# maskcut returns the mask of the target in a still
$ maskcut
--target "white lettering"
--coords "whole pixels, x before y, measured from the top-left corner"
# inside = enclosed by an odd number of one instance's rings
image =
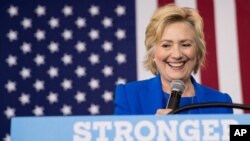
[[[108,121],[97,121],[93,123],[93,130],[97,130],[98,131],[99,129],[99,137],[97,137],[96,141],[108,141],[108,138],[106,136],[106,129],[111,130],[112,128],[112,123]]]
[[[115,134],[116,132],[114,139],[114,141],[124,141],[122,140],[129,141],[127,140],[132,141],[133,141],[133,139],[130,134],[131,134],[132,130],[132,128],[133,128],[131,123],[127,121],[117,121],[114,123],[115,129]]]
[[[170,120],[169,122],[162,121],[158,121],[156,122],[158,129],[158,134],[157,141],[165,141],[167,140],[166,135],[165,137],[166,134],[170,141],[171,140],[177,140],[177,127],[178,121],[174,120]],[[169,125],[166,124],[169,123]],[[165,135],[164,134],[165,132]]]
[[[182,139],[187,140],[200,140],[200,136],[199,121],[197,120],[186,120],[181,123],[179,129],[180,127],[180,135]],[[190,128],[187,127],[191,126],[190,127]],[[186,133],[187,132],[189,133]]]
[[[111,140],[118,141],[128,141],[141,140],[145,141],[154,140],[160,141],[171,140],[191,140],[195,141],[202,140],[229,140],[229,126],[239,124],[238,120],[230,119],[201,119],[180,120],[156,120],[146,119],[144,120],[135,121],[125,120],[110,120],[101,121],[103,120],[91,121],[79,121],[74,123],[73,128],[73,141],[88,141],[92,140],[101,141],[107,141]],[[238,129],[235,131],[233,131],[234,136],[242,136],[246,135],[248,131],[245,129]]]
[[[218,120],[202,120],[202,122],[204,130],[203,140],[219,140],[219,134],[215,132],[215,128],[218,128],[219,124]]]
[[[246,135],[247,131],[246,129],[236,129],[235,134],[234,132],[234,136],[238,135],[239,136],[244,136],[245,133]]]
[[[234,135],[235,136],[241,136],[239,129],[236,129]]]
[[[75,135],[73,135],[73,141],[90,141],[91,139],[91,134],[89,130],[91,129],[90,122],[76,122],[73,127],[73,132],[74,130]]]
[[[222,130],[222,140],[229,140],[229,127],[230,125],[234,125],[239,124],[238,121],[234,120],[221,120]]]
[[[247,130],[245,129],[241,129],[241,133],[243,134],[240,135],[245,136],[243,135],[247,133]]]
[[[145,121],[141,121],[137,123],[134,130],[134,134],[137,139],[138,140],[149,141],[154,139],[156,132],[155,126],[149,121],[143,120]],[[148,130],[148,135],[143,135],[141,132],[141,131],[143,128],[147,128]]]

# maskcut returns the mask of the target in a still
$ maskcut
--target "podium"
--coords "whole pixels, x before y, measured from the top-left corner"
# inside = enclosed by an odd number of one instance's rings
[[[149,140],[156,141],[175,140],[173,141],[184,140],[217,140],[215,141],[224,140],[229,140],[229,129],[230,125],[246,124],[250,125],[250,114],[235,115],[223,114],[216,114],[214,115],[208,114],[206,115],[177,115],[157,116],[153,115],[131,116],[115,116],[111,115],[107,116],[72,116],[64,117],[60,116],[42,117],[14,117],[11,121],[11,140],[14,141],[89,141],[130,141],[135,141],[140,140],[145,141]]]

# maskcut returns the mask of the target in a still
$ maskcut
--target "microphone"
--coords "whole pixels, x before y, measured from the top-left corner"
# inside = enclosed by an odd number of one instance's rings
[[[193,104],[181,107],[173,110],[169,113],[167,114],[175,114],[180,112],[183,111],[191,109],[202,108],[215,107],[213,108],[217,107],[221,107],[234,108],[245,110],[250,110],[250,105],[236,103],[232,103],[218,102],[213,102],[211,103],[205,103]]]
[[[173,80],[170,85],[171,87],[171,94],[169,100],[168,98],[167,107],[165,108],[170,109],[174,110],[178,108],[180,102],[181,96],[185,88],[183,81],[179,80]]]

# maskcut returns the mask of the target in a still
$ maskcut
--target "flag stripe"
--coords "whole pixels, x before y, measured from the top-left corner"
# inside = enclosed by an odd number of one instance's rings
[[[225,1],[214,1],[215,5],[215,14],[216,40],[217,54],[219,81],[220,90],[229,93],[232,97],[235,103],[236,102],[242,103],[241,92],[241,87],[239,62],[237,36],[236,21],[235,13],[234,0],[229,0]]]
[[[250,61],[247,61],[246,59],[249,54],[250,50],[249,46],[250,28],[249,29],[250,22],[250,18],[249,20],[250,14],[250,1],[248,0],[243,0],[239,1],[236,1],[236,7],[237,11],[236,12],[237,16],[238,38],[238,45],[240,50],[239,55],[241,70],[240,72],[241,76],[242,91],[243,95],[242,95],[244,103],[249,104],[250,102],[249,94],[250,94],[249,84],[249,80],[250,76],[249,77],[250,67]]]
[[[204,21],[204,30],[206,45],[207,49],[206,60],[205,68],[203,70],[202,68],[201,77],[201,81],[203,84],[216,89],[219,89],[218,82],[217,62],[215,36],[214,14],[213,0],[208,0],[204,1],[198,0],[197,2],[197,6],[202,17],[203,17]]]
[[[136,42],[137,48],[136,46],[137,64],[137,79],[140,80],[146,79],[151,77],[153,76],[151,72],[146,70],[143,63],[146,52],[146,49],[144,43],[145,37],[145,33],[146,27],[153,13],[153,12],[157,7],[157,2],[155,1],[148,1],[146,2],[142,0],[137,0],[136,3]],[[147,8],[147,10],[144,9]]]
[[[158,0],[158,7],[160,7],[166,4],[170,3],[174,3],[174,0]]]
[[[196,0],[188,0],[190,1],[184,0],[175,0],[175,3],[179,6],[186,7],[195,8],[196,10],[197,6]]]

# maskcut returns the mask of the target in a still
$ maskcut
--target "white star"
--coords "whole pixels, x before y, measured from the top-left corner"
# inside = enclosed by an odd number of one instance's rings
[[[99,84],[99,80],[94,78],[91,78],[91,79],[88,84],[92,90],[94,90],[100,87]]]
[[[78,17],[76,21],[75,22],[75,23],[79,29],[85,27],[86,25],[86,19],[81,17]]]
[[[31,103],[30,102],[30,95],[28,94],[22,93],[20,97],[19,96],[19,100],[23,106],[24,105]]]
[[[126,79],[119,77],[115,83],[116,85],[121,84],[125,84],[126,83]]]
[[[88,59],[89,59],[90,63],[93,65],[98,64],[100,62],[99,59],[99,55],[97,54],[91,53],[91,54]]]
[[[126,61],[126,55],[122,53],[118,53],[115,58],[115,59],[119,65],[120,64],[127,62]]]
[[[86,43],[84,42],[78,41],[76,45],[75,46],[76,49],[78,53],[80,53],[86,51]]]
[[[76,99],[77,103],[81,103],[86,101],[86,94],[83,92],[77,91],[77,94],[73,97]]]
[[[118,5],[115,10],[115,11],[117,15],[117,16],[121,16],[126,14],[126,10],[125,12],[126,8],[124,6]]]
[[[63,105],[62,109],[61,107],[61,113],[62,111],[63,115],[71,115],[72,113],[72,107],[68,105]]]
[[[49,70],[47,72],[51,79],[52,78],[58,77],[59,73],[58,72],[58,68],[51,66],[50,66]]]
[[[65,41],[67,41],[71,39],[72,39],[73,35],[73,32],[71,30],[65,29],[62,34],[62,38],[63,37]]]
[[[21,22],[21,26],[22,25],[24,29],[27,29],[32,27],[32,20],[28,18],[25,17]]]
[[[6,60],[6,62],[10,68],[11,67],[17,65],[17,57],[10,54]]]
[[[113,26],[112,19],[107,17],[104,17],[104,19],[102,21],[103,26],[106,28],[108,28]]]
[[[8,39],[9,37],[10,42],[11,42],[18,39],[18,32],[11,29],[7,34]]]
[[[45,31],[38,29],[35,34],[36,35],[34,35],[38,42],[39,41],[44,40],[46,38],[45,34],[47,33]]]
[[[91,114],[92,115],[100,114],[99,113],[99,106],[94,104],[90,104],[92,105],[88,108],[88,110]]]
[[[61,84],[62,88],[63,86],[64,91],[66,91],[70,89],[72,89],[72,81],[67,79],[66,80],[65,78]]]
[[[39,66],[43,64],[45,64],[45,56],[43,55],[37,54],[35,58],[34,57],[34,62],[35,62],[37,66]]]
[[[32,111],[35,116],[40,116],[44,115],[44,108],[41,106],[36,105],[34,109]]]
[[[16,91],[16,82],[14,81],[8,80],[7,84],[5,84],[5,87],[9,93],[15,91]]]
[[[95,29],[91,29],[91,30],[88,35],[90,35],[88,36],[92,39],[90,40],[93,40],[99,39],[99,31]]]
[[[51,91],[47,97],[48,100],[50,104],[52,104],[58,102],[58,94],[53,92],[52,93]]]
[[[18,15],[18,7],[16,6],[11,5],[8,9],[7,12],[9,13],[10,17],[13,17]]]
[[[72,6],[65,5],[63,9],[62,8],[62,13],[63,13],[65,17],[67,17],[73,14],[73,10]]]
[[[61,58],[61,60],[64,64],[65,65],[73,64],[72,63],[72,55],[67,54],[63,54],[65,55]]]
[[[102,97],[106,103],[113,100],[113,93],[109,91],[106,91],[105,89],[104,95],[103,93]]]
[[[94,5],[92,5],[89,9],[89,14],[90,12],[91,16],[94,16],[99,15],[99,7]]]
[[[31,51],[31,44],[26,42],[23,42],[22,47],[21,45],[21,49],[24,54],[32,52]]]
[[[103,48],[105,52],[108,52],[113,50],[113,46],[112,42],[106,41],[102,44],[102,48]]]
[[[3,138],[3,141],[11,141],[11,138],[9,134],[6,134],[5,138]]]
[[[103,73],[105,77],[112,76],[113,74],[113,68],[109,66],[108,66],[104,65],[106,66],[102,69],[102,73]]]
[[[59,27],[59,19],[57,18],[51,17],[51,18],[48,23],[52,29]]]
[[[51,44],[48,45],[48,49],[49,49],[51,53],[54,53],[59,51],[59,44],[56,42],[53,41],[49,43]]]
[[[21,75],[23,79],[30,78],[31,76],[31,69],[23,67],[21,71],[20,70],[20,75]]]
[[[9,119],[15,116],[15,108],[12,108],[8,106],[6,110],[4,112],[5,116],[6,114],[7,119]]]
[[[116,38],[119,40],[125,39],[126,37],[126,31],[122,29],[118,29],[115,33]]]
[[[86,68],[81,66],[77,66],[77,69],[76,67],[75,72],[78,78],[80,78],[84,76],[86,76]]]
[[[40,80],[36,80],[34,84],[33,85],[33,86],[36,90],[38,92],[42,90],[44,90],[44,81]]]
[[[35,13],[36,13],[38,17],[44,16],[46,13],[46,7],[44,6],[38,5],[36,9],[35,8]]]

